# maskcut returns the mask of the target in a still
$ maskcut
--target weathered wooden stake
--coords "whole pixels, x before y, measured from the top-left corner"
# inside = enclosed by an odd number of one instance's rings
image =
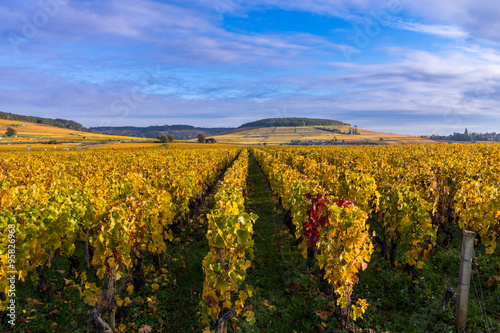
[[[116,309],[114,310],[110,313],[109,320],[109,325],[112,332],[116,331],[115,330],[115,321],[116,313]]]
[[[465,325],[467,317],[470,287],[471,269],[474,245],[475,233],[471,231],[463,230],[463,238],[461,256],[458,291],[456,324],[458,329],[462,329]]]
[[[88,230],[86,230],[86,238],[84,244],[84,255],[87,266],[88,269],[90,266],[90,260],[89,243],[89,239]]]

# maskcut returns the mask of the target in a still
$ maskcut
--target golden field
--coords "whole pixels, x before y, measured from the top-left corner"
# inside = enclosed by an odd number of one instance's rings
[[[309,141],[326,141],[337,140],[355,144],[360,143],[393,144],[429,144],[438,142],[417,136],[384,133],[358,128],[359,134],[355,135],[334,133],[320,128],[329,129],[337,129],[343,132],[347,131],[352,127],[346,126],[324,126],[322,127],[273,127],[251,128],[243,128],[212,136],[220,143],[247,144],[261,144],[274,145],[289,144],[292,140]]]

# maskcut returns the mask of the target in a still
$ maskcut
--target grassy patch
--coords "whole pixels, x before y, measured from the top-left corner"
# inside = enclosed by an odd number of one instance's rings
[[[313,265],[309,265],[301,255],[294,244],[295,240],[284,223],[285,213],[278,203],[276,197],[272,194],[263,174],[252,155],[250,161],[248,184],[249,188],[247,203],[247,210],[256,213],[259,217],[254,226],[255,256],[245,282],[255,287],[255,295],[248,301],[255,313],[255,320],[249,321],[242,319],[233,321],[231,332],[309,332],[324,331],[329,332],[336,331],[340,324],[331,316],[327,314],[330,308],[331,296],[328,292],[329,288],[321,282],[319,269]],[[324,312],[328,319],[322,320],[316,312]]]

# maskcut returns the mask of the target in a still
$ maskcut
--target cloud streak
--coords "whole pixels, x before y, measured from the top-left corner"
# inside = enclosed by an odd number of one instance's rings
[[[447,25],[432,25],[416,23],[406,22],[399,22],[391,26],[399,29],[403,29],[411,31],[417,32],[434,35],[442,37],[455,39],[466,38],[468,37],[468,34],[462,30],[456,27]]]

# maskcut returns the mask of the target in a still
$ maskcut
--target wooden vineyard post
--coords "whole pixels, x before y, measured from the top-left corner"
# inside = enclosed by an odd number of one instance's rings
[[[469,297],[471,269],[474,245],[475,233],[471,231],[463,230],[463,238],[461,256],[458,291],[457,308],[456,324],[459,329],[463,328],[465,325],[467,317]]]

